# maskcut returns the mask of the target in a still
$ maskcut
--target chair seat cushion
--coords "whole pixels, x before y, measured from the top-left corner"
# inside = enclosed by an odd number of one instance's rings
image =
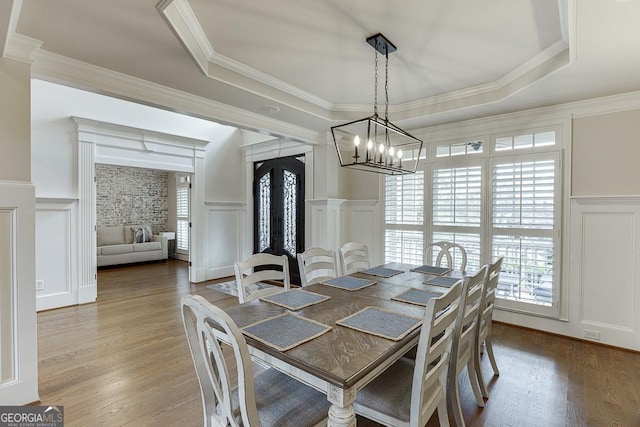
[[[162,248],[161,242],[155,241],[151,241],[153,242],[138,243],[134,243],[133,246],[133,251],[136,252],[143,252],[157,250],[161,250]]]
[[[415,365],[414,360],[402,357],[373,381],[358,392],[354,408],[357,413],[366,417],[368,412],[376,412],[396,419],[408,424],[410,420],[413,374]],[[423,390],[427,402],[441,396],[437,393],[438,381],[431,387]]]
[[[101,255],[113,255],[118,254],[129,253],[133,252],[133,244],[119,244],[116,245],[103,246],[101,250]]]
[[[256,376],[254,382],[257,411],[262,427],[290,427],[313,426],[327,418],[330,405],[325,395],[306,385],[270,367],[262,373]],[[240,412],[236,389],[233,393],[233,401],[234,413],[239,424],[241,424]]]
[[[358,404],[365,407],[403,421],[408,423],[410,416],[411,394],[414,366],[413,360],[409,359],[401,358],[374,380],[357,393],[356,405],[354,406],[358,414]]]

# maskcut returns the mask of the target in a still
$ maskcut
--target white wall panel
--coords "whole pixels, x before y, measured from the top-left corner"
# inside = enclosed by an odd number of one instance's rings
[[[582,229],[581,284],[582,289],[581,308],[581,322],[628,329],[632,328],[633,293],[634,245],[635,237],[631,231],[634,230],[635,216],[634,212],[582,212]]]
[[[5,405],[21,405],[38,400],[37,355],[35,296],[35,188],[29,184],[0,181],[0,290],[0,365],[2,369],[0,381],[0,404]]]
[[[383,257],[381,253],[381,248],[382,230],[379,209],[379,204],[377,200],[351,200],[344,203],[343,213],[342,244],[351,241],[367,244],[369,250],[370,260],[372,265],[378,265],[382,263]]]
[[[41,282],[42,290],[36,290],[36,304],[37,310],[42,310],[64,306],[78,304],[78,285],[76,268],[78,263],[75,257],[77,242],[74,227],[76,223],[76,201],[50,200],[46,203],[37,202],[36,209],[36,283]]]
[[[241,259],[242,255],[242,243],[244,239],[244,234],[242,225],[244,221],[244,204],[228,204],[230,203],[217,204],[213,202],[207,202],[208,207],[207,214],[208,228],[208,233],[206,241],[208,242],[207,270],[206,279],[208,280],[233,275],[233,263]]]

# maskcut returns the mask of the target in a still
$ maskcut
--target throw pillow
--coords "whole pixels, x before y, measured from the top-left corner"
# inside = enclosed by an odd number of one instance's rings
[[[142,243],[151,241],[152,233],[150,226],[144,226],[142,227],[130,227],[131,231],[133,234],[133,243]]]

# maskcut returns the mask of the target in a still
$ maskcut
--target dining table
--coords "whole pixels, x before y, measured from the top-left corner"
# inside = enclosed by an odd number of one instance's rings
[[[439,275],[413,271],[418,266],[402,263],[388,263],[381,266],[382,270],[396,271],[394,275],[387,277],[361,272],[350,274],[346,280],[357,279],[373,283],[356,290],[348,290],[322,283],[306,286],[300,289],[317,296],[318,302],[295,310],[260,299],[223,309],[244,333],[252,358],[278,370],[324,393],[331,404],[328,414],[327,425],[331,427],[356,426],[356,417],[352,404],[356,398],[357,392],[379,375],[418,343],[420,332],[419,325],[401,336],[390,339],[377,334],[344,326],[346,319],[369,309],[422,320],[426,306],[392,299],[412,288],[437,297],[449,289],[444,286],[433,285],[425,282],[440,277],[463,278],[464,271],[449,271]],[[327,329],[313,338],[287,349],[271,345],[250,332],[254,325],[291,314],[295,316],[295,320],[303,319]]]

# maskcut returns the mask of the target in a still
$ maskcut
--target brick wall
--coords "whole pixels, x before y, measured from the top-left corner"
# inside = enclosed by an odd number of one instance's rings
[[[150,224],[154,234],[168,229],[168,172],[147,169],[96,164],[96,168],[97,226],[105,226],[129,224]]]

